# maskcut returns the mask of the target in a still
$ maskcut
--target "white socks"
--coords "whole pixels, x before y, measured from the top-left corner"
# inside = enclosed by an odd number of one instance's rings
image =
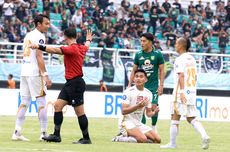
[[[200,134],[202,138],[203,139],[204,139],[208,136],[205,130],[200,122],[195,119],[194,118],[191,122],[192,125],[197,132],[200,133]]]
[[[24,123],[25,119],[25,115],[28,107],[30,103],[31,98],[29,97],[22,96],[21,99],[21,103],[18,110],[16,122],[15,129],[16,131],[14,132],[18,135],[22,134],[21,133],[22,127]],[[40,123],[41,129],[41,133],[45,132],[47,131],[48,119],[46,111],[46,102],[45,97],[38,97],[36,100],[38,107],[38,115]]]
[[[137,141],[134,137],[128,136],[129,137],[119,136],[117,140],[119,142],[124,142],[137,143]]]
[[[24,123],[25,119],[25,115],[30,102],[30,97],[28,97],[22,96],[21,99],[21,103],[18,109],[16,122],[15,129],[15,133],[18,135],[22,134],[21,133],[22,127]]]
[[[172,146],[176,146],[176,137],[179,133],[179,130],[177,125],[179,125],[179,121],[177,120],[171,120],[170,133],[170,143]]]
[[[46,111],[46,101],[44,95],[43,97],[39,97],[36,99],[38,107],[38,115],[40,123],[41,129],[41,133],[45,132],[47,131],[48,119]]]

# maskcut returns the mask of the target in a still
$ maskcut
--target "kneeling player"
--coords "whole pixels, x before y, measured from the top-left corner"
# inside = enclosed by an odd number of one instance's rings
[[[117,136],[113,138],[113,141],[128,142],[149,143],[160,143],[161,141],[160,136],[150,127],[146,125],[141,122],[144,111],[148,117],[151,117],[158,113],[159,109],[157,106],[152,112],[151,104],[152,98],[152,94],[148,89],[144,88],[144,85],[147,80],[146,72],[142,69],[138,69],[135,73],[134,78],[135,85],[134,86],[129,88],[124,92],[122,104],[122,115],[120,119],[119,118],[119,123],[120,135]]]

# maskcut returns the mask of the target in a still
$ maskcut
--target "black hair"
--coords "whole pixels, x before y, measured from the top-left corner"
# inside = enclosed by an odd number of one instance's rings
[[[152,33],[146,32],[148,33],[144,33],[140,36],[143,37],[144,37],[148,40],[153,42],[154,41],[154,37]]]
[[[76,38],[77,37],[77,33],[75,28],[71,27],[66,29],[65,28],[64,34],[66,37],[71,38]]]
[[[11,74],[8,75],[10,76],[8,77],[13,78],[13,75]]]
[[[38,22],[41,23],[43,22],[43,18],[48,18],[46,19],[50,20],[48,16],[43,14],[37,14],[39,15],[35,16],[34,21],[34,23],[37,28]]]
[[[189,38],[185,38],[186,42],[186,51],[188,52],[191,46],[191,42]]]
[[[141,68],[137,69],[134,73],[134,75],[139,72],[144,73],[144,74],[147,79],[147,73],[142,69]]]

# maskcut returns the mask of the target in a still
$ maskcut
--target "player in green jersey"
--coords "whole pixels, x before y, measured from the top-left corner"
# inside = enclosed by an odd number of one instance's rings
[[[162,53],[154,48],[153,43],[154,36],[150,33],[145,33],[141,35],[141,44],[142,50],[136,53],[134,60],[134,63],[132,71],[130,76],[130,80],[128,86],[129,87],[130,87],[132,83],[134,78],[134,74],[137,69],[140,68],[144,69],[147,74],[148,81],[145,83],[145,87],[151,91],[153,95],[152,104],[152,108],[155,109],[158,104],[158,96],[159,96],[163,93],[164,73],[164,61]],[[154,115],[152,118],[152,126],[155,131],[156,129],[156,122],[157,124],[158,115]],[[142,122],[146,124],[146,120],[144,115],[142,121]],[[160,79],[160,84],[158,80],[158,79]]]

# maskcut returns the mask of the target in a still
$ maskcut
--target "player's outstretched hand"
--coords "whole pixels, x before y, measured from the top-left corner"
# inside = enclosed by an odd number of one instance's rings
[[[94,35],[93,34],[91,29],[88,29],[86,35],[86,40],[92,41]]]

